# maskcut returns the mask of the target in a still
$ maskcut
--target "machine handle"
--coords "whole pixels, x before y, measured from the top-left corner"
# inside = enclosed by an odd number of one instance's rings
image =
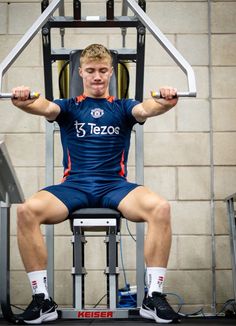
[[[11,93],[0,93],[0,99],[10,99],[14,98],[14,95]],[[32,99],[39,98],[40,94],[39,92],[31,92],[29,95],[29,99]]]
[[[186,92],[177,92],[176,98],[177,97],[196,97],[196,93]],[[157,99],[163,98],[162,97],[159,91],[151,91],[151,94],[152,98]]]

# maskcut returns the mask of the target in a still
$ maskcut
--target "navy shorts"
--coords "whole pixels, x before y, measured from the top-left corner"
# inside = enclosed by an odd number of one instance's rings
[[[42,189],[48,191],[57,197],[61,201],[65,204],[68,209],[70,214],[74,211],[80,208],[90,208],[99,207],[117,209],[120,202],[128,193],[140,185],[128,182],[125,178],[118,176],[85,176],[81,176],[70,176],[63,182],[61,184],[49,186]]]

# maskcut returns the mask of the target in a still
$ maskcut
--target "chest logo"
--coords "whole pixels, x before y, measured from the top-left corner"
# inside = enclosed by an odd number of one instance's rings
[[[95,108],[91,110],[91,114],[93,118],[99,118],[103,116],[104,114],[104,110],[103,110],[99,108]]]

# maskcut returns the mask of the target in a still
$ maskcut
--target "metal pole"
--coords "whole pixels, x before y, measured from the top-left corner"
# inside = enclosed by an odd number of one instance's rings
[[[234,205],[234,194],[230,199],[229,197],[226,201],[227,207],[227,212],[229,224],[229,230],[231,253],[232,273],[232,281],[233,283],[234,299],[236,303],[236,219]]]
[[[143,300],[144,294],[144,277],[145,273],[144,252],[144,223],[137,223],[136,226],[136,273],[137,295],[137,307],[141,306]],[[140,101],[144,100],[143,99],[144,71],[145,59],[145,40],[146,30],[141,23],[137,30],[137,51],[136,74],[136,85],[135,98]],[[137,125],[135,128],[135,151],[136,173],[136,182],[139,184],[144,184],[144,151],[143,126]]]
[[[46,123],[46,186],[54,184],[54,128],[54,124],[47,122]],[[45,235],[47,247],[48,257],[47,271],[48,283],[48,289],[51,297],[54,297],[54,225],[46,225],[45,228]]]
[[[61,0],[61,2],[59,8],[59,16],[63,16],[64,17],[65,15],[65,11],[64,6],[65,8],[64,4],[64,0]],[[64,48],[64,40],[65,32],[65,28],[60,28],[61,44],[61,48]]]
[[[53,100],[53,90],[52,73],[51,50],[51,31],[47,24],[42,29],[43,56],[44,62],[44,77],[45,91],[45,95],[48,100]],[[50,185],[54,183],[54,123],[50,123],[46,121],[46,176],[46,186]],[[49,292],[51,297],[54,297],[54,225],[45,225],[45,235],[47,247],[48,257],[47,272],[48,282],[48,286]]]
[[[9,296],[10,298],[9,291],[9,271],[10,273],[9,266],[9,221],[8,210],[9,208],[6,203],[5,203],[1,201],[0,204],[0,242],[0,296],[1,304],[9,304],[10,301]]]
[[[5,307],[10,307],[10,203],[6,203],[1,201],[0,204],[0,239],[1,243],[0,250],[0,300],[1,304]]]

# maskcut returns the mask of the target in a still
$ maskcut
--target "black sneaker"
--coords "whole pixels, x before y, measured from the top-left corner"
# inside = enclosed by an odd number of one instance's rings
[[[57,319],[58,317],[57,310],[56,312],[57,305],[51,298],[49,299],[44,299],[45,294],[41,293],[40,294],[36,294],[32,296],[32,300],[28,307],[26,309],[22,314],[18,316],[18,322],[20,323],[33,324],[40,324],[43,322],[52,321]]]
[[[148,296],[149,297],[144,298],[142,306],[140,310],[140,315],[145,318],[152,319],[153,319],[158,323],[165,323],[178,322],[180,318],[180,316],[173,310],[169,304],[166,299],[166,295],[162,294],[158,292],[152,292],[152,297]]]

